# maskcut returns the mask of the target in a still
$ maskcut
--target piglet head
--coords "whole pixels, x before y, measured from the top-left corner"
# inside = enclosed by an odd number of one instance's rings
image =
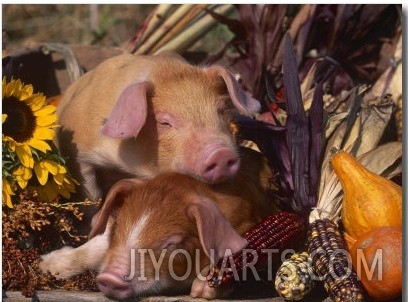
[[[181,172],[208,183],[219,183],[234,177],[239,169],[240,161],[234,136],[231,130],[232,112],[238,112],[245,115],[251,115],[257,112],[260,108],[259,102],[243,91],[233,75],[221,66],[213,66],[202,68],[191,66],[182,61],[169,58],[154,69],[140,81],[131,84],[123,90],[102,129],[103,134],[111,137],[124,139],[135,138],[140,142],[140,152],[144,152],[143,158],[148,162],[155,162],[158,173],[172,171]],[[150,153],[146,151],[145,143],[149,145]]]
[[[124,198],[111,195],[106,201],[94,224],[100,230],[91,234],[96,235],[103,229],[102,225],[107,223],[105,210],[115,213],[110,219],[114,220],[112,224],[110,245],[97,280],[100,290],[108,296],[117,299],[124,299],[133,296],[140,296],[170,293],[186,290],[192,285],[193,280],[199,275],[203,268],[208,266],[211,260],[216,261],[227,253],[233,253],[243,248],[246,241],[233,229],[210,195],[196,187],[197,182],[188,177],[170,173],[169,176],[140,185],[133,183],[134,189]],[[123,185],[126,189],[132,183],[126,180],[120,182],[111,189],[117,192]],[[198,276],[204,279],[207,276]]]

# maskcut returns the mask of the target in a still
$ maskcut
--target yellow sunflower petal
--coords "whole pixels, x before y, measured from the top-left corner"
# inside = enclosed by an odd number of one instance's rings
[[[63,174],[67,173],[67,171],[66,167],[62,166],[63,165],[58,165],[58,172],[59,174]]]
[[[56,107],[52,105],[47,105],[36,111],[34,111],[34,115],[37,116],[44,116],[54,114],[56,110]]]
[[[45,185],[47,183],[48,179],[49,171],[46,169],[44,169],[41,163],[40,161],[40,163],[36,163],[34,166],[34,170],[38,180],[41,185]]]
[[[46,97],[41,94],[36,94],[29,100],[27,100],[27,101],[34,112],[41,109],[41,107],[43,107],[46,102]]]
[[[10,194],[6,193],[3,189],[2,194],[2,202],[6,204],[8,208],[14,208],[14,206],[13,206]]]
[[[59,194],[58,191],[58,186],[53,182],[49,182],[46,187],[46,190],[49,203],[50,202],[57,198]]]
[[[35,130],[33,136],[33,138],[40,140],[52,140],[55,136],[55,130],[51,129],[47,127],[42,127],[38,126]]]
[[[78,186],[81,184],[75,179],[70,177],[67,177],[68,182],[73,184],[75,186],[73,187]]]
[[[25,189],[28,183],[28,180],[32,177],[27,177],[24,173],[22,174],[18,174],[22,171],[16,171],[19,173],[13,173],[13,175],[15,178],[18,184],[21,188],[21,189]]]
[[[26,94],[31,96],[32,94],[33,96],[34,88],[33,90],[33,85],[29,84],[27,85],[26,85],[22,87],[22,92],[23,90]]]
[[[21,101],[27,101],[33,94],[33,87],[31,84],[23,85],[23,83],[19,80],[18,86],[18,90],[17,88],[13,93],[13,95],[19,99]]]
[[[38,197],[41,201],[47,202],[51,202],[57,198],[58,196],[58,190],[57,185],[53,182],[47,182],[45,185],[38,188],[37,187]]]
[[[57,115],[55,114],[51,115],[38,116],[36,119],[36,122],[38,126],[44,127],[53,125],[56,121],[57,119]]]
[[[65,190],[60,190],[59,193],[60,195],[67,199],[71,198],[69,197],[71,196],[69,191]]]
[[[29,180],[32,176],[32,169],[28,168],[27,168],[24,166],[21,165],[17,167],[17,168],[13,170],[12,175],[18,178],[25,180]]]
[[[60,187],[59,192],[60,195],[67,199],[69,199],[71,195],[69,194],[74,193],[68,190],[68,189],[64,187]]]
[[[34,164],[34,160],[32,155],[31,150],[29,146],[25,144],[15,144],[15,151],[19,159],[22,164],[23,165],[28,168],[32,168]]]
[[[47,142],[40,139],[32,138],[27,142],[27,146],[28,145],[32,147],[45,153],[51,150],[51,148]]]
[[[4,123],[7,118],[7,114],[2,114],[2,123]]]
[[[25,189],[27,187],[28,183],[28,181],[23,179],[18,179],[17,182],[21,189]]]
[[[13,80],[6,85],[5,94],[6,97],[9,97],[13,95],[17,95],[21,89],[22,88],[22,84],[21,80]]]
[[[3,178],[2,179],[2,190],[8,194],[10,195],[14,195],[14,193],[10,184],[8,180]]]
[[[11,151],[15,152],[16,145],[15,141],[10,137],[6,136],[2,138],[4,139],[3,140],[6,142],[8,142],[8,145]]]
[[[63,174],[57,174],[53,176],[54,181],[60,186],[62,186],[64,181],[65,175]]]
[[[20,101],[27,102],[28,99],[32,97],[32,94],[26,92],[24,89],[26,86],[24,86],[23,89],[22,89],[16,94],[15,95],[19,100]]]
[[[64,188],[71,192],[75,192],[76,190],[76,186],[80,185],[79,184],[76,180],[67,176],[64,179]]]
[[[46,159],[41,162],[43,167],[53,175],[59,174],[58,173],[59,167],[58,163],[52,160],[51,160]]]

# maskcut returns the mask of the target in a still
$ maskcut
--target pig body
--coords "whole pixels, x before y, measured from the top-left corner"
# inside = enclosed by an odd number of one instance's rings
[[[79,171],[77,176],[89,197],[96,198],[104,197],[112,184],[122,178],[131,177],[149,179],[163,172],[174,171],[189,175],[207,183],[218,183],[235,176],[241,163],[233,135],[230,130],[231,112],[251,115],[259,110],[260,104],[244,92],[229,72],[220,66],[198,67],[190,65],[177,56],[166,54],[151,57],[126,54],[109,59],[84,75],[67,89],[57,111],[61,128],[58,134],[58,145],[61,153],[69,157],[72,172]]]
[[[100,270],[97,280],[100,290],[108,296],[119,300],[135,296],[140,296],[175,293],[190,288],[191,296],[211,299],[222,295],[222,290],[209,287],[205,279],[209,269],[210,259],[217,261],[229,253],[233,253],[242,249],[246,243],[241,236],[265,216],[274,211],[274,207],[269,203],[261,181],[262,166],[255,163],[239,171],[251,169],[251,173],[239,173],[234,181],[227,184],[210,186],[183,174],[171,173],[160,175],[148,181],[137,179],[129,179],[121,180],[112,187],[100,211],[95,215],[89,241],[76,249],[66,247],[43,256],[39,267],[44,271],[48,270],[62,278],[69,277],[90,268]],[[133,276],[129,281],[124,276]]]

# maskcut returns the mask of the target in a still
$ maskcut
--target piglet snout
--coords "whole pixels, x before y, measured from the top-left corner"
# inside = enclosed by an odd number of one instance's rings
[[[100,291],[104,293],[108,297],[120,300],[130,298],[134,293],[132,287],[131,282],[125,280],[124,278],[125,274],[119,269],[110,268],[109,270],[104,271],[99,275],[97,276],[96,280],[98,284]]]
[[[220,182],[232,177],[236,174],[240,166],[240,160],[238,154],[232,149],[225,146],[214,145],[210,145],[204,150],[201,163],[201,175],[203,179],[207,182],[211,184]]]

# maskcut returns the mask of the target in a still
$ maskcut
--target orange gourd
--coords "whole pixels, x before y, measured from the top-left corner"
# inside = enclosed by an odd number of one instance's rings
[[[402,228],[385,226],[376,228],[357,239],[350,250],[353,266],[365,289],[370,296],[376,301],[385,301],[400,297],[402,293]]]
[[[382,226],[389,226],[402,227],[402,188],[393,182],[366,169],[363,165],[358,162],[355,157],[344,151],[340,151],[333,156],[331,161],[333,168],[339,179],[343,189],[344,195],[342,203],[342,221],[346,232],[352,237],[356,239],[375,228]]]

